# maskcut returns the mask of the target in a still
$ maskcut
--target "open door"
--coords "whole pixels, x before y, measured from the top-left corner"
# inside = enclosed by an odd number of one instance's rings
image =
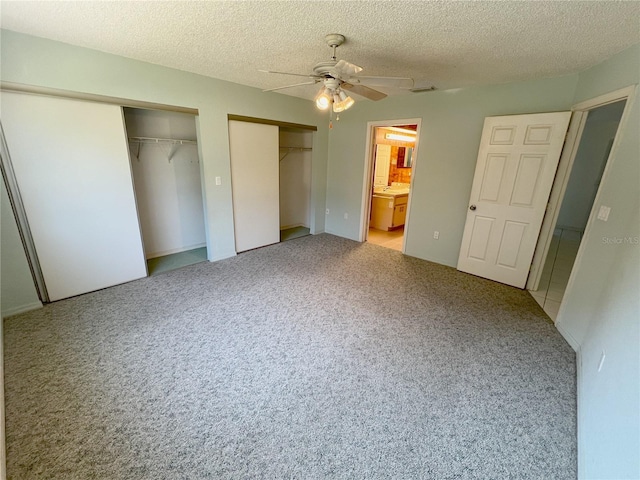
[[[570,118],[571,112],[552,113],[491,117],[485,119],[458,263],[458,270],[521,288],[525,286],[545,211],[558,164]]]

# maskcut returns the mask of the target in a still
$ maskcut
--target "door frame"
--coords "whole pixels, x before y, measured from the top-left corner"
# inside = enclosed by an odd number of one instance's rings
[[[586,122],[589,111],[602,106],[622,100],[627,100],[625,106],[611,150],[607,159],[600,183],[583,236],[566,290],[567,293],[575,281],[573,273],[581,260],[583,251],[582,245],[588,237],[593,220],[595,205],[599,202],[602,185],[610,172],[610,166],[615,158],[621,138],[620,134],[630,113],[630,108],[635,96],[636,86],[632,85],[573,105],[571,109],[572,116],[546,211],[525,288],[534,292],[538,288],[546,258],[548,254],[559,213]],[[556,324],[560,318],[563,309],[561,303],[560,309],[556,318]]]
[[[12,163],[1,122],[0,123],[0,170],[15,219],[17,228],[25,253],[26,258],[34,284],[35,289],[41,303],[49,303],[49,298],[45,283],[43,274],[41,269],[27,217]]]
[[[369,220],[371,209],[371,203],[373,183],[373,177],[375,146],[375,129],[381,127],[389,127],[407,125],[417,125],[416,134],[416,141],[412,158],[413,162],[405,223],[402,248],[402,253],[405,253],[407,235],[409,230],[409,222],[414,184],[414,179],[416,175],[418,160],[418,151],[420,140],[422,118],[397,119],[367,122],[366,145],[364,163],[364,176],[362,186],[362,196],[360,218],[360,232],[358,241],[365,242],[368,236]]]

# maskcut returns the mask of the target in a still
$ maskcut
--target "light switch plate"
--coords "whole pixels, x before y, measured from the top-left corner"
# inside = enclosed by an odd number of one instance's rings
[[[598,211],[597,219],[607,222],[611,209],[610,207],[604,206],[600,206],[599,213]]]

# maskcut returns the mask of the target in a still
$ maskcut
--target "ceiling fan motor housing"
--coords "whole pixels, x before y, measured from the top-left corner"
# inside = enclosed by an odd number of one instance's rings
[[[335,92],[341,84],[342,82],[339,80],[331,77],[324,79],[324,86],[332,92]]]
[[[325,36],[325,41],[327,42],[328,46],[332,48],[335,47],[342,45],[345,41],[345,36],[344,36],[340,34],[334,34],[329,34]]]
[[[315,75],[323,77],[328,77],[326,78],[332,77],[331,72],[335,67],[338,61],[334,59],[333,60],[321,62],[317,64],[313,67],[313,71]]]

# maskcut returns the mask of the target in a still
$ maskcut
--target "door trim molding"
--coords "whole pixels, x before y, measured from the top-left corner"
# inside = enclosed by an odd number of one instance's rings
[[[12,210],[15,218],[19,235],[24,248],[27,261],[34,283],[40,301],[45,303],[49,302],[49,298],[32,235],[26,213],[13,167],[2,124],[0,122],[0,170],[4,180]]]
[[[541,278],[545,260],[550,248],[554,230],[560,210],[559,205],[564,196],[575,157],[577,152],[577,148],[586,122],[586,115],[581,111],[575,111],[572,115],[558,166],[548,202],[547,207],[534,253],[526,286],[527,290],[537,290]]]
[[[600,202],[602,195],[603,186],[606,182],[617,156],[618,149],[624,135],[624,131],[635,100],[637,89],[637,84],[575,104],[572,110],[578,111],[587,111],[608,104],[618,101],[627,100],[619,124],[601,179],[576,257],[567,285],[565,292],[565,296],[571,293],[575,283],[576,273],[580,268],[584,255],[584,249],[590,238],[593,224],[596,216],[596,207]],[[557,325],[561,323],[565,308],[565,302],[561,302],[555,323]]]
[[[418,152],[420,140],[422,117],[417,118],[384,120],[367,122],[366,143],[364,163],[364,174],[362,186],[362,195],[360,217],[360,225],[358,241],[362,242],[366,241],[368,232],[369,218],[371,210],[371,195],[373,180],[373,167],[374,169],[373,155],[375,144],[375,128],[389,126],[398,126],[412,124],[417,125],[416,136],[416,141],[413,156],[413,163],[410,186],[410,192],[408,198],[405,226],[403,238],[402,253],[405,253],[406,243],[409,227],[408,221],[410,217],[411,209],[411,202],[418,162]]]
[[[227,115],[228,120],[240,121],[244,122],[278,126],[278,127],[299,129],[312,131],[316,131],[318,130],[317,126],[301,124],[289,122],[267,119],[262,118],[245,116],[232,114]]]
[[[125,107],[160,110],[198,115],[198,109],[183,106],[169,105],[131,99],[67,90],[10,82],[0,82],[0,90],[10,92],[38,95],[79,100],[115,105]]]

